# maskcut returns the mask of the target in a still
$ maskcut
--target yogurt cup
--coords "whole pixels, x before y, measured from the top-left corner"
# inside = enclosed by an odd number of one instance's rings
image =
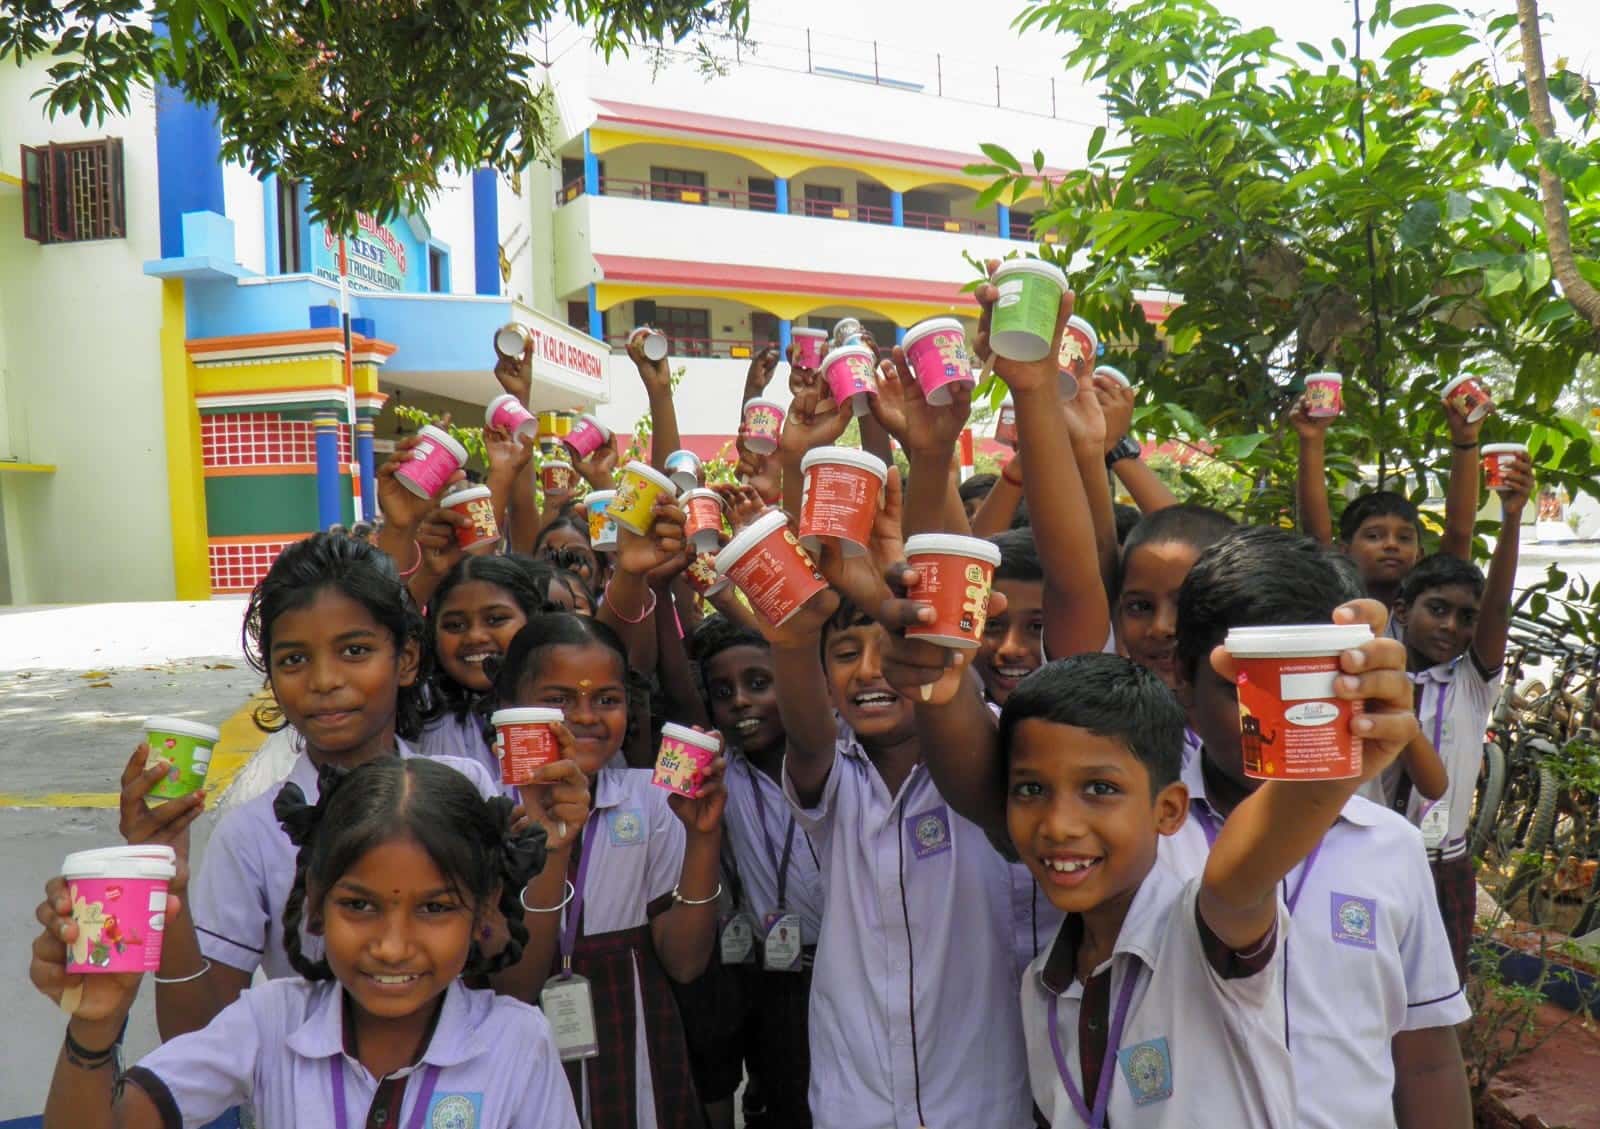
[[[692,799],[700,795],[711,766],[722,748],[718,738],[672,722],[663,724],[653,778],[654,786]]]
[[[540,429],[538,420],[520,401],[514,394],[506,393],[492,399],[486,407],[485,418],[487,426],[501,429],[515,435],[522,435],[536,442],[539,437]]]
[[[1468,422],[1475,422],[1490,414],[1494,407],[1492,398],[1480,380],[1473,374],[1463,374],[1452,379],[1441,391],[1441,398],[1443,402],[1454,407],[1465,416]]]
[[[441,508],[461,514],[469,519],[470,525],[453,527],[458,544],[465,551],[483,544],[495,542],[501,537],[494,510],[491,491],[487,485],[466,485],[442,498],[439,503]]]
[[[518,323],[509,323],[494,333],[493,344],[496,354],[502,358],[519,360],[523,357],[532,338],[528,328]]]
[[[1073,314],[1066,325],[1058,355],[1058,365],[1062,370],[1071,371],[1076,381],[1077,369],[1086,362],[1092,364],[1099,355],[1099,339],[1094,327],[1084,318]]]
[[[713,553],[718,549],[723,525],[724,501],[714,489],[696,488],[682,495],[681,502],[686,514],[685,536],[692,548],[699,553]]]
[[[537,769],[559,759],[559,747],[551,724],[565,720],[561,709],[545,707],[504,708],[493,712],[490,719],[495,730],[494,751],[500,765],[502,783],[509,786],[527,785],[533,782]]]
[[[1125,388],[1131,388],[1131,380],[1119,369],[1110,365],[1098,365],[1093,372],[1095,376],[1103,375],[1115,381]]]
[[[61,867],[79,936],[68,948],[66,973],[151,973],[159,968],[164,929],[168,887],[175,874],[175,855],[171,846],[143,845],[86,850],[67,855]]]
[[[575,489],[578,481],[577,473],[570,463],[560,460],[547,460],[541,463],[540,472],[541,489],[547,493],[569,493]]]
[[[647,326],[635,327],[629,336],[628,341],[630,348],[637,344],[645,358],[653,362],[663,361],[668,355],[670,350],[669,342],[665,335],[653,327]]]
[[[826,588],[827,584],[788,526],[786,514],[775,509],[759,517],[731,540],[717,555],[715,563],[718,573],[730,579],[748,599],[753,609],[775,627],[784,623],[809,600]]]
[[[168,717],[150,717],[145,720],[144,729],[152,763],[159,759],[168,765],[167,775],[148,792],[149,799],[162,801],[184,797],[202,788],[205,784],[210,761],[221,732],[215,727],[191,720]]]
[[[730,580],[717,572],[713,553],[697,553],[692,558],[685,572],[688,581],[699,595],[706,598],[716,595],[728,587]]]
[[[689,450],[679,450],[669,454],[665,461],[665,471],[680,492],[691,491],[702,485],[702,462],[698,455]]]
[[[869,452],[848,447],[823,447],[809,451],[802,459],[803,488],[799,524],[799,542],[812,554],[818,551],[823,538],[835,540],[846,557],[866,553],[887,475],[887,464]]]
[[[823,356],[827,350],[830,334],[825,330],[805,328],[795,328],[791,332],[793,350],[791,364],[795,367],[812,370],[817,370],[821,368]]]
[[[1519,454],[1525,456],[1529,453],[1526,445],[1519,443],[1486,444],[1482,450],[1482,462],[1485,478],[1485,485],[1492,490],[1503,491],[1509,487],[1504,475]]]
[[[447,484],[452,475],[466,464],[468,455],[464,447],[443,430],[431,424],[426,424],[418,429],[419,442],[410,449],[411,458],[399,465],[394,476],[400,484],[418,496],[429,499],[437,497]]]
[[[1332,418],[1341,414],[1343,405],[1342,392],[1343,376],[1337,372],[1317,372],[1306,376],[1304,391],[1307,417],[1318,419]]]
[[[873,350],[864,345],[846,345],[829,352],[822,362],[822,371],[832,399],[841,406],[848,402],[855,416],[860,417],[868,413],[870,398],[877,395],[876,360]]]
[[[830,340],[832,349],[862,343],[863,335],[863,325],[858,319],[851,317],[845,317],[835,323]]]
[[[970,355],[967,350],[964,330],[959,320],[952,318],[934,318],[919,323],[907,331],[902,343],[908,365],[913,372],[927,402],[937,406],[948,404],[954,392],[964,385],[970,387],[975,383]]]
[[[606,508],[606,513],[620,525],[641,536],[648,534],[654,519],[654,506],[661,496],[675,500],[678,490],[671,480],[643,462],[634,460],[626,464],[619,478],[613,497]]]
[[[1036,259],[1017,259],[1004,262],[991,280],[999,292],[991,316],[990,347],[997,356],[1022,362],[1035,362],[1047,356],[1052,340],[1062,297],[1068,287],[1064,273],[1052,264]]]
[[[1374,637],[1366,625],[1311,624],[1233,628],[1223,643],[1238,665],[1237,685],[1244,773],[1251,778],[1266,780],[1317,780],[1346,779],[1359,776],[1362,769],[1362,739],[1351,732],[1351,722],[1364,712],[1361,701],[1336,698],[1334,688],[1341,653],[1370,641]]]
[[[907,598],[931,604],[937,613],[934,623],[908,628],[905,635],[955,649],[974,649],[980,644],[986,619],[993,574],[1000,562],[1000,550],[986,540],[953,534],[937,533],[913,535],[905,543],[907,566],[918,573],[918,580],[907,589]]]
[[[998,414],[994,436],[995,441],[1009,446],[1014,450],[1018,448],[1018,438],[1015,415],[1014,403],[1008,399],[1001,404]]]
[[[617,493],[613,490],[592,491],[585,496],[585,504],[589,527],[591,546],[595,551],[615,551],[617,547],[618,530],[614,518],[606,511]]]
[[[771,454],[777,450],[785,415],[785,409],[775,401],[764,398],[753,398],[744,404],[742,416],[745,443],[753,453],[765,455]]]
[[[583,413],[570,423],[568,432],[558,436],[561,443],[565,445],[575,458],[580,460],[592,454],[610,440],[612,432],[591,415]]]

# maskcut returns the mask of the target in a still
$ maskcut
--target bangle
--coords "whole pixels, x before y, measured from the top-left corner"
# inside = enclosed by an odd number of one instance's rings
[[[416,555],[414,563],[407,569],[398,574],[400,579],[405,580],[416,574],[420,570],[423,560],[423,552],[419,542],[414,540],[414,547],[416,551]]]
[[[603,602],[621,622],[632,625],[640,623],[654,611],[657,605],[657,596],[653,589],[647,590],[648,598],[643,608],[637,617],[630,618],[622,614],[609,598],[609,592],[610,582],[608,582],[606,589],[602,596]]]
[[[152,977],[155,983],[162,985],[188,983],[199,979],[211,970],[212,965],[209,959],[203,959],[202,965],[198,971],[183,977],[165,978],[156,975]]]
[[[575,896],[575,888],[572,882],[568,881],[565,884],[565,895],[561,902],[551,907],[537,907],[529,906],[525,900],[527,891],[525,886],[519,896],[519,901],[523,909],[529,913],[554,913],[559,912],[572,902]]]
[[[120,1049],[126,1031],[127,1017],[112,1044],[103,1050],[93,1050],[82,1046],[70,1034],[70,1023],[64,1037],[64,1048],[69,1062],[83,1069],[97,1069],[112,1062]]]
[[[723,891],[723,884],[719,881],[715,892],[707,898],[701,899],[689,899],[681,895],[679,888],[675,886],[671,895],[674,902],[680,904],[690,906],[701,906],[711,904],[719,899]]]
[[[1479,444],[1477,441],[1466,443],[1452,443],[1453,448],[1457,450],[1470,450],[1478,448]]]

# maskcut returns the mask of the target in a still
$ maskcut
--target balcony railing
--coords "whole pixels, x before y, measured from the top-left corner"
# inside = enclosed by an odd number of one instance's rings
[[[758,349],[777,346],[777,341],[757,342],[750,339],[739,339],[700,338],[677,336],[663,329],[669,339],[670,357],[750,359]],[[604,340],[617,351],[625,350],[629,334],[608,334]]]

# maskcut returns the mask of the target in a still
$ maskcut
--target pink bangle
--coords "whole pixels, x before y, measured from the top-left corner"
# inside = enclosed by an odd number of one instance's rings
[[[419,542],[414,541],[414,547],[416,551],[416,559],[412,566],[405,570],[399,573],[399,578],[403,580],[409,579],[419,571],[423,562],[423,552]]]
[[[621,622],[632,625],[640,623],[644,620],[657,608],[657,595],[653,589],[647,590],[648,598],[643,608],[637,617],[630,618],[621,613],[609,597],[610,582],[608,582],[602,597],[603,602]]]

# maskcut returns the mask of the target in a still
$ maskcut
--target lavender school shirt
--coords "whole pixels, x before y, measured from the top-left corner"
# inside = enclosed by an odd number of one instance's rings
[[[281,785],[221,814],[200,866],[189,886],[190,911],[203,957],[249,973],[260,967],[271,978],[297,975],[289,964],[282,942],[282,915],[296,871],[296,849],[284,834],[271,808]],[[500,788],[476,762],[449,757],[432,758],[463,773],[485,798],[500,794]],[[319,795],[316,767],[305,754],[299,755],[285,782],[298,784],[310,802]],[[302,935],[302,951],[313,961],[322,955],[321,939]],[[397,741],[400,756],[407,758],[420,755],[403,741]]]
[[[200,1127],[237,1104],[250,1104],[262,1129],[299,1126],[335,1129],[334,1078],[341,1077],[348,1129],[363,1127],[381,1082],[344,1051],[340,984],[283,978],[246,991],[203,1029],[166,1042],[129,1071],[127,1077],[153,1099],[167,1129]],[[543,1015],[528,1004],[489,991],[467,989],[457,980],[447,989],[436,1026],[419,1063],[388,1077],[405,1079],[403,1097],[386,1122],[395,1129],[409,1126],[420,1111],[420,1126],[483,1129],[578,1129],[578,1120],[550,1029]],[[431,1071],[436,1071],[426,1106],[418,1110]]]

